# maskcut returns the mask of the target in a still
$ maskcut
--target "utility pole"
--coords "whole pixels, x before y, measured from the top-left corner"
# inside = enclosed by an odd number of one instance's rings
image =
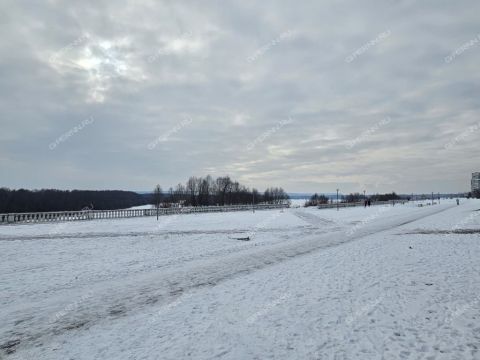
[[[339,211],[339,189],[337,189],[337,211]]]

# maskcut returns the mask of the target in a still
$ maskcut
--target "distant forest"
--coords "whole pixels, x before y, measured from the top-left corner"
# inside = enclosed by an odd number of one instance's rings
[[[27,212],[69,211],[86,209],[105,210],[119,209],[148,204],[151,200],[151,195],[142,195],[134,192],[110,190],[100,191],[76,190],[68,191],[48,189],[36,190],[24,190],[26,189],[13,190],[6,188],[0,188],[0,213]]]

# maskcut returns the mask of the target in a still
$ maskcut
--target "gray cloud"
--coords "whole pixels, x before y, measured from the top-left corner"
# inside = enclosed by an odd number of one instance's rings
[[[0,5],[2,32],[0,39],[0,106],[2,115],[0,137],[0,185],[9,187],[108,188],[148,190],[158,182],[167,187],[195,174],[230,175],[251,186],[281,185],[290,191],[362,191],[365,187],[371,191],[457,191],[469,189],[469,172],[478,171],[478,134],[473,134],[446,151],[445,146],[479,120],[479,76],[480,44],[470,46],[448,63],[444,59],[480,33],[478,25],[479,2],[473,1],[405,1],[367,2],[342,1],[304,2],[286,1],[197,3],[192,1],[84,1],[77,4],[54,0],[46,2],[4,1]],[[63,141],[53,152],[48,145],[90,116],[96,121]],[[346,145],[386,117],[392,120],[348,150]],[[294,122],[275,131],[248,151],[248,144],[289,117]],[[345,62],[347,57],[373,40],[352,62]],[[171,134],[151,150],[147,145],[166,134]],[[191,124],[178,128],[185,116],[191,118]],[[378,42],[373,41],[387,30],[390,35]],[[246,60],[257,52],[254,62]]]

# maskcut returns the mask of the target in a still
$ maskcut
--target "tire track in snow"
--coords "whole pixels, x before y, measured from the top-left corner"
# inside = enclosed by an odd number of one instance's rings
[[[0,237],[0,241],[33,240],[48,240],[77,239],[111,238],[124,237],[141,237],[156,236],[179,235],[208,235],[225,234],[238,233],[243,234],[252,232],[252,229],[242,229],[207,230],[188,230],[182,231],[178,230],[174,231],[168,231],[162,230],[143,232],[126,232],[122,233],[118,232],[95,232],[73,233],[44,234],[40,235],[1,236]],[[255,230],[257,232],[267,233],[276,230],[282,230],[284,229],[272,228],[260,228]],[[303,226],[297,226],[288,228],[289,231],[296,230],[302,230]]]

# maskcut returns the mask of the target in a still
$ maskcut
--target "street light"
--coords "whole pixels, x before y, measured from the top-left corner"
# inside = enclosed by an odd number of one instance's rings
[[[337,191],[337,211],[339,211],[339,189],[335,190]]]

